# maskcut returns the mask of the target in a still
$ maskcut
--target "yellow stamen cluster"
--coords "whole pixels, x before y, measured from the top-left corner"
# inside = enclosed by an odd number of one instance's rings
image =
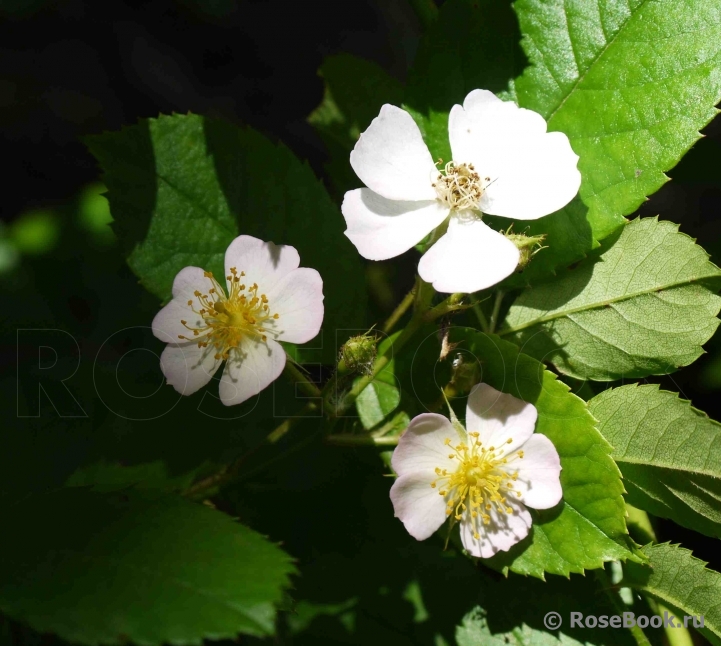
[[[201,318],[194,327],[184,320],[180,323],[191,332],[193,336],[177,335],[180,340],[197,342],[199,348],[212,347],[215,351],[215,360],[229,360],[231,350],[238,347],[244,338],[259,339],[263,342],[267,341],[267,334],[277,334],[273,327],[280,315],[271,313],[266,294],[258,294],[259,287],[256,283],[248,287],[240,280],[245,276],[245,272],[238,272],[234,266],[226,277],[229,291],[228,296],[211,272],[203,273],[211,285],[206,294],[196,290],[194,294],[197,304],[191,299],[187,303],[191,310]]]
[[[449,473],[448,469],[435,468],[435,472],[438,477],[430,484],[431,488],[439,488],[439,494],[445,498],[447,503],[446,514],[460,522],[465,514],[473,529],[473,537],[479,540],[481,523],[487,525],[491,520],[489,513],[494,507],[501,513],[512,514],[515,510],[506,502],[509,495],[521,496],[521,491],[514,491],[514,483],[518,477],[518,471],[511,472],[506,465],[517,458],[523,458],[523,451],[518,451],[509,458],[501,457],[503,452],[492,446],[485,448],[479,440],[479,432],[468,433],[468,443],[462,442],[454,446],[450,438],[446,438],[445,443],[453,452],[448,454],[448,459],[457,460],[459,465],[455,472]],[[508,438],[507,443],[512,443],[512,439]]]
[[[477,210],[479,202],[483,194],[485,186],[490,182],[490,178],[481,178],[474,168],[473,164],[467,164],[463,163],[458,165],[451,161],[446,164],[443,173],[439,173],[436,182],[432,184],[440,201],[448,205],[451,209],[460,211],[469,210]]]

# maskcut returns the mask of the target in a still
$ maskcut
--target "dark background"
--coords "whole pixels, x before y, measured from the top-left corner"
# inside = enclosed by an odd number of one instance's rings
[[[283,141],[320,171],[325,153],[319,138],[304,120],[321,101],[323,85],[316,73],[325,55],[346,51],[375,61],[400,79],[404,78],[419,39],[420,26],[406,0],[353,2],[266,0],[161,0],[141,2],[62,0],[1,0],[0,5],[0,127],[4,176],[3,217],[10,219],[28,206],[45,205],[72,197],[82,185],[98,178],[97,164],[78,139],[84,135],[117,129],[140,118],[171,112],[211,114],[253,126],[273,138]]]
[[[399,79],[404,81],[421,33],[421,26],[406,0],[331,1],[249,0],[161,0],[146,2],[59,0],[0,0],[0,157],[2,161],[2,220],[11,224],[29,210],[60,208],[72,202],[85,185],[99,180],[99,169],[81,141],[81,137],[135,123],[137,119],[175,111],[210,114],[253,126],[275,140],[281,139],[302,159],[308,159],[320,177],[328,155],[320,139],[305,119],[321,100],[324,86],[316,73],[325,55],[346,52],[373,60]],[[681,230],[698,239],[718,265],[721,258],[721,121],[708,126],[705,137],[670,174],[673,179],[641,209],[641,215],[660,215],[681,224]],[[721,343],[716,336],[708,345],[709,354],[672,376],[648,380],[662,383],[717,419],[721,418]],[[69,285],[67,298],[59,308],[68,328],[82,331],[96,315],[101,296],[77,295]],[[714,542],[664,521],[659,526],[660,539],[680,542],[721,569]],[[14,351],[5,349],[2,360],[7,370],[14,360]],[[32,255],[20,259],[25,268],[43,262]],[[29,283],[32,289],[39,289],[36,277]],[[398,281],[408,283],[409,276],[398,276]],[[64,258],[73,260],[72,249]]]

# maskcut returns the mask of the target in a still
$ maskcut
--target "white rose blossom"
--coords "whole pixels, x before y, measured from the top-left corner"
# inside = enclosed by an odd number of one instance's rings
[[[520,253],[511,241],[485,224],[481,218],[483,213],[522,220],[534,220],[558,210],[567,204],[578,192],[581,179],[577,166],[578,157],[573,151],[566,135],[559,132],[546,132],[546,121],[537,113],[500,100],[488,90],[474,90],[466,97],[463,106],[454,105],[449,115],[449,136],[453,159],[439,172],[415,122],[409,113],[387,103],[360,138],[350,156],[350,162],[358,177],[368,187],[347,192],[341,209],[347,224],[346,234],[362,256],[371,260],[383,260],[400,255],[421,241],[450,215],[447,232],[420,258],[419,275],[439,292],[475,292],[498,283],[516,270]]]
[[[392,467],[399,476],[389,491],[396,515],[415,539],[423,540],[431,536],[449,517],[460,526],[460,535],[464,547],[473,556],[487,558],[509,549],[528,535],[533,520],[527,508],[548,509],[558,504],[562,497],[559,456],[552,442],[543,435],[534,433],[538,412],[533,405],[481,383],[474,387],[468,398],[465,429],[453,415],[452,421],[439,414],[422,414],[414,418],[400,439],[392,458]]]
[[[318,335],[324,314],[322,280],[316,269],[299,268],[300,258],[295,248],[263,241],[243,234],[232,241],[225,254],[225,279],[227,291],[211,273],[197,267],[186,267],[177,274],[173,283],[172,300],[153,318],[152,329],[156,337],[168,343],[161,356],[161,368],[169,384],[183,395],[190,395],[208,383],[224,361],[226,362],[219,386],[220,399],[226,405],[240,404],[261,391],[276,379],[285,368],[286,354],[278,340],[301,344]]]

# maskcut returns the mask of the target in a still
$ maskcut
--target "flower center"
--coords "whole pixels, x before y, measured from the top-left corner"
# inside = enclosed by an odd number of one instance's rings
[[[447,456],[460,464],[454,473],[449,473],[447,469],[436,468],[435,472],[438,477],[431,483],[431,487],[439,489],[439,494],[445,498],[447,503],[446,515],[454,515],[455,520],[462,520],[464,513],[471,523],[474,538],[479,539],[480,523],[486,524],[490,523],[491,518],[488,512],[495,506],[500,513],[513,514],[513,508],[508,505],[506,496],[514,494],[520,498],[521,491],[514,491],[513,483],[518,479],[518,470],[510,474],[506,466],[510,459],[501,456],[502,452],[494,447],[485,448],[479,440],[479,432],[468,433],[468,443],[463,443],[453,446],[450,438],[446,438],[445,444],[455,451]],[[517,451],[511,459],[523,458],[523,451]],[[512,443],[512,439],[508,438],[507,443]]]
[[[479,202],[483,194],[485,186],[490,182],[490,178],[481,178],[474,168],[473,164],[456,164],[451,161],[446,164],[443,172],[439,173],[436,180],[432,185],[435,189],[439,200],[448,205],[451,209],[460,211],[467,210],[477,210]]]
[[[211,346],[216,350],[215,359],[228,359],[231,350],[238,347],[244,338],[252,338],[267,342],[267,334],[277,334],[272,328],[279,317],[278,313],[272,314],[265,294],[258,295],[258,285],[254,284],[249,287],[240,282],[246,272],[238,272],[234,266],[227,277],[229,288],[228,296],[211,272],[204,272],[204,276],[210,281],[211,286],[205,294],[197,290],[194,293],[198,307],[191,298],[187,303],[194,313],[201,317],[196,327],[190,325],[183,319],[180,323],[193,333],[193,337],[179,335],[179,339],[190,341],[197,341],[199,349]]]

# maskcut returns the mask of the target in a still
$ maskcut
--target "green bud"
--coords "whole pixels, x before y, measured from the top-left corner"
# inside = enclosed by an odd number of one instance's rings
[[[518,266],[519,270],[525,268],[535,254],[539,251],[544,248],[542,244],[546,238],[545,234],[534,236],[528,236],[524,234],[516,234],[510,233],[510,229],[503,234],[519,249],[520,255]]]
[[[378,338],[368,333],[352,337],[340,348],[339,362],[344,368],[343,372],[349,372],[371,374],[377,353],[376,343]]]

